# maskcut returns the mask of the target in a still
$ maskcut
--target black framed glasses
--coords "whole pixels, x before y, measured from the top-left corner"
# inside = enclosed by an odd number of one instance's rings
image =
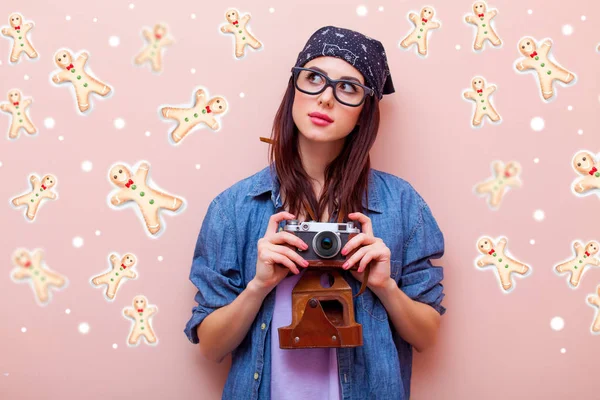
[[[292,70],[295,87],[301,92],[312,95],[316,95],[324,91],[331,85],[335,99],[342,104],[353,107],[360,106],[364,101],[367,95],[374,95],[374,90],[355,81],[349,80],[335,80],[331,79],[326,75],[318,71],[309,68],[297,67],[293,67]]]

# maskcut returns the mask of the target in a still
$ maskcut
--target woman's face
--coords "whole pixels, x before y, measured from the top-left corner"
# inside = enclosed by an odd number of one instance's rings
[[[304,93],[295,88],[295,96],[292,109],[293,119],[301,135],[305,136],[309,140],[323,142],[329,142],[339,140],[348,135],[356,125],[364,103],[357,107],[346,106],[335,99],[332,87],[327,87],[325,91],[316,95],[312,95]],[[340,79],[355,80],[364,86],[364,79],[361,73],[349,63],[339,58],[327,56],[322,56],[314,59],[305,64],[303,68],[312,68],[333,79]],[[316,117],[313,113],[323,114],[333,121],[328,123],[321,118]]]

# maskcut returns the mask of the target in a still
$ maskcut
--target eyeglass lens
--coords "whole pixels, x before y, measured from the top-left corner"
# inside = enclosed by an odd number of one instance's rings
[[[315,94],[322,90],[326,83],[326,78],[321,74],[314,71],[304,70],[300,70],[298,74],[296,83],[300,90],[304,91],[311,94]],[[353,105],[360,104],[364,97],[365,90],[361,86],[346,82],[339,82],[334,85],[335,89],[335,93],[340,101]]]

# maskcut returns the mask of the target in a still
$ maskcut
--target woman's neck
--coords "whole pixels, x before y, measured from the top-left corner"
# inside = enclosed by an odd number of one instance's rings
[[[304,170],[311,179],[317,183],[312,185],[316,188],[315,192],[320,194],[320,190],[324,184],[325,176],[325,169],[340,153],[344,147],[345,138],[330,142],[316,141],[308,139],[303,135],[299,133],[298,140],[299,152]]]

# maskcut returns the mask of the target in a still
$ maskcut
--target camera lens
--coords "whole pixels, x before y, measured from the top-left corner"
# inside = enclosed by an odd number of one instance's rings
[[[332,258],[337,255],[341,248],[341,241],[339,237],[335,232],[329,231],[321,231],[314,237],[313,242],[313,248],[318,257],[325,258]]]

